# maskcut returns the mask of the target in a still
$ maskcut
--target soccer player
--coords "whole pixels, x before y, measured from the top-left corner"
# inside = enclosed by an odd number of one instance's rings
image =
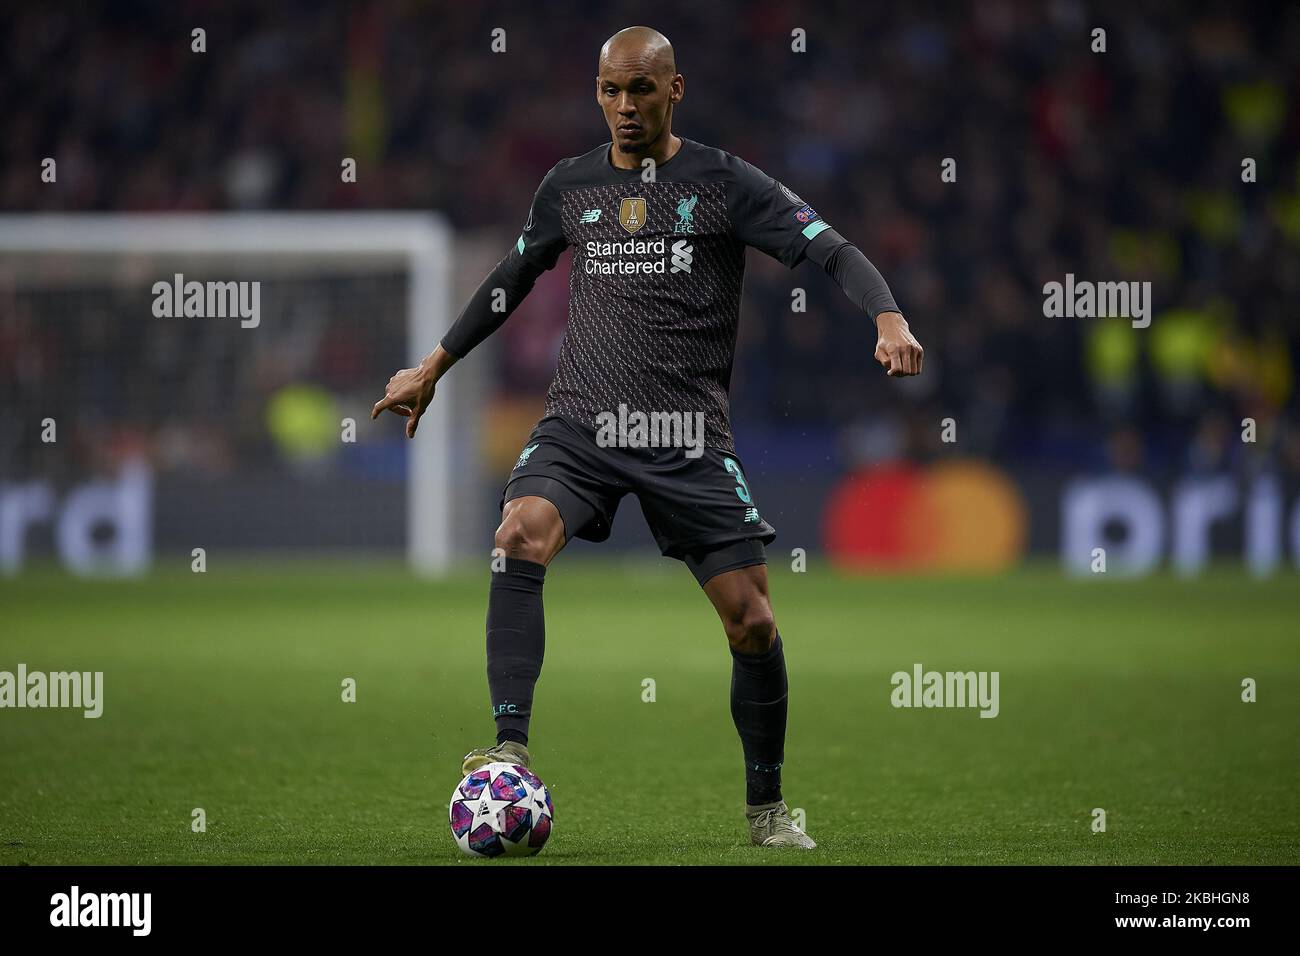
[[[764,546],[776,538],[774,528],[762,517],[731,438],[728,393],[739,315],[745,248],[751,245],[792,268],[807,259],[819,264],[878,329],[875,358],[892,377],[919,374],[924,354],[874,265],[793,191],[737,157],[674,134],[671,123],[686,87],[667,38],[647,27],[630,27],[609,38],[600,52],[595,92],[613,140],[577,157],[562,160],[543,178],[519,240],[485,279],[435,350],[417,367],[396,372],[371,417],[388,410],[407,418],[406,435],[412,438],[443,374],[500,326],[567,247],[573,246],[568,323],[543,417],[529,436],[501,495],[502,517],[494,542],[504,553],[504,569],[492,573],[487,612],[487,677],[497,732],[495,745],[465,755],[463,774],[495,761],[529,765],[528,728],[544,651],[543,583],[549,564],[572,537],[605,541],[621,498],[635,495],[663,554],[684,561],[720,616],[732,654],[731,709],[744,754],[747,818],[753,845],[813,848],[816,844],[792,821],[780,790],[787,716],[787,679],[783,648],[769,600]],[[504,290],[504,310],[492,306]]]

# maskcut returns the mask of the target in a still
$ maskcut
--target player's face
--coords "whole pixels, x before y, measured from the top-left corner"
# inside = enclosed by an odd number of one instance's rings
[[[630,61],[605,61],[597,78],[597,99],[603,111],[615,146],[623,153],[647,153],[669,128],[672,105],[680,100],[684,82],[681,75],[657,74],[646,64],[634,59]]]

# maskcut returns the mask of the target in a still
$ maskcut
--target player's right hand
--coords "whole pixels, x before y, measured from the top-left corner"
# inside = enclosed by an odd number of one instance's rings
[[[413,439],[420,418],[432,402],[435,390],[435,379],[424,367],[400,369],[390,379],[387,385],[384,398],[374,405],[372,411],[372,422],[385,409],[407,418],[406,436]]]

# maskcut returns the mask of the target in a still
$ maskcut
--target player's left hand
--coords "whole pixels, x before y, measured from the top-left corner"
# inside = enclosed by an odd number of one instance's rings
[[[885,312],[877,315],[878,341],[874,356],[891,377],[912,376],[922,372],[924,349],[911,333],[904,317],[899,312]]]

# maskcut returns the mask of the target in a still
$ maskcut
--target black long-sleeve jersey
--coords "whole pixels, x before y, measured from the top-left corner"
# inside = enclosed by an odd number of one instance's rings
[[[628,411],[704,413],[706,445],[734,453],[728,396],[738,325],[746,246],[752,246],[793,268],[809,256],[822,264],[860,308],[872,316],[896,308],[887,286],[873,266],[793,191],[734,155],[683,138],[680,150],[643,179],[643,169],[622,170],[609,163],[609,143],[558,163],[542,180],[518,243],[487,278],[441,343],[449,353],[461,358],[505,321],[543,271],[553,268],[564,249],[573,246],[569,317],[555,376],[547,395],[546,415],[559,414],[593,428],[598,413]]]

